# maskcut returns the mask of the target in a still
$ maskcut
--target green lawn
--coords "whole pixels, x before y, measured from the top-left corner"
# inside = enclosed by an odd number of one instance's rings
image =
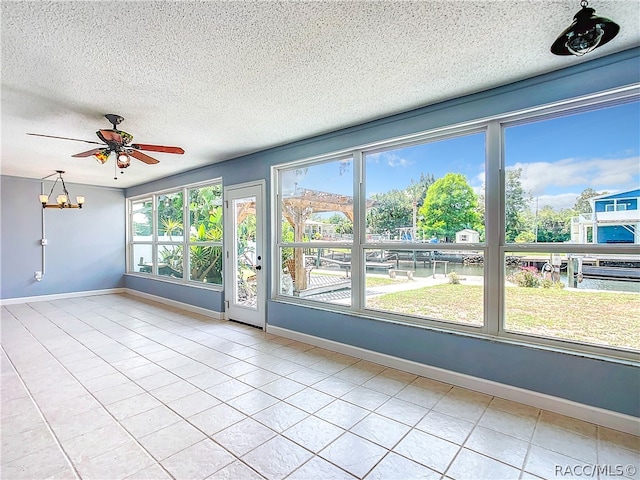
[[[627,293],[582,291],[566,289],[554,289],[511,287],[506,289],[506,325],[508,330],[597,344],[640,349],[640,295]],[[483,288],[479,286],[443,284],[409,291],[386,294],[366,300],[369,308],[481,326],[483,315]]]

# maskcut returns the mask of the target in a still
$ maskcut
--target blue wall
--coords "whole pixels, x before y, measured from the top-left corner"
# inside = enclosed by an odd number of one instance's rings
[[[5,299],[115,288],[124,286],[123,276],[125,268],[125,199],[123,190],[66,183],[71,196],[83,195],[87,198],[83,209],[45,209],[45,226],[47,238],[45,276],[41,282],[34,281],[34,272],[41,271],[41,218],[42,208],[37,196],[42,192],[40,180],[0,176],[1,210],[0,251],[1,255],[0,298]],[[46,181],[47,194],[53,182]]]
[[[414,361],[519,387],[630,415],[640,416],[640,373],[636,367],[604,360],[597,360],[535,348],[522,347],[486,339],[439,332],[431,330],[270,301],[268,305],[267,320],[270,324]],[[225,185],[263,179],[269,184],[269,166],[305,158],[373,142],[492,116],[630,85],[640,83],[640,49],[636,48],[618,54],[583,63],[563,70],[477,94],[445,102],[218,164],[127,190],[127,197],[222,176]],[[153,293],[154,287],[150,280],[143,280],[147,292]],[[211,295],[207,292],[196,292],[197,297]]]

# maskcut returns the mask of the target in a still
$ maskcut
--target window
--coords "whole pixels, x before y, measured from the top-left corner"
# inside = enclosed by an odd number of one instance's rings
[[[640,103],[635,95],[624,92],[593,100],[542,108],[533,113],[511,115],[395,141],[274,167],[278,236],[274,296],[278,301],[323,304],[323,308],[352,312],[378,320],[402,322],[608,354],[627,358],[640,350],[640,253],[640,222],[637,207],[640,196]],[[575,141],[578,125],[600,125],[597,129]]]
[[[155,194],[145,198],[129,200],[130,210],[129,254],[129,272],[154,275],[181,281],[187,281],[218,285],[222,285],[222,187],[220,181],[212,184],[193,186]]]
[[[412,318],[416,320],[434,320],[480,327],[484,325],[483,248],[471,251],[460,247],[460,241],[468,242],[467,228],[484,233],[484,209],[485,133],[479,132],[389,149],[369,151],[364,155],[365,179],[363,191],[366,196],[366,246],[361,253],[361,260],[365,267],[365,301],[364,308]]]
[[[632,280],[640,278],[640,256],[637,249],[621,253],[618,244],[640,242],[637,231],[639,219],[625,216],[627,202],[614,197],[630,194],[640,195],[639,138],[638,101],[614,106],[538,119],[505,127],[505,248],[504,252],[505,294],[504,328],[506,332],[515,332],[533,336],[567,340],[584,344],[640,350],[640,294],[640,284]],[[601,127],[574,141],[575,126],[597,122]],[[594,216],[590,200],[595,202]]]
[[[279,195],[278,206],[280,214],[278,247],[279,257],[275,264],[280,266],[280,294],[341,305],[351,305],[351,276],[353,245],[354,196],[353,191],[353,162],[351,157],[342,157],[279,170]]]

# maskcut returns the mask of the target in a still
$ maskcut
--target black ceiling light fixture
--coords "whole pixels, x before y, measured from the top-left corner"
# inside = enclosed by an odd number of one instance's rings
[[[619,25],[609,19],[601,17],[595,15],[595,10],[587,7],[589,3],[585,0],[581,0],[581,5],[582,9],[577,12],[572,23],[555,41],[551,47],[551,53],[558,55],[572,55],[581,56],[610,41],[617,35],[620,29]]]

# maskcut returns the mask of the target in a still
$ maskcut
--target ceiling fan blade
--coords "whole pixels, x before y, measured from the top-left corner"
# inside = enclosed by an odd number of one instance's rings
[[[85,143],[102,145],[101,144],[100,142],[90,141],[65,137],[47,135],[41,134],[27,133],[27,135],[44,137],[48,138],[61,139],[73,141],[83,142]]]
[[[133,149],[129,150],[127,150],[127,153],[131,156],[147,164],[155,164],[159,163],[159,161],[137,150]]]
[[[96,135],[106,143],[113,142],[119,144],[123,144],[123,139],[119,132],[114,130],[103,129],[96,132]]]
[[[137,143],[130,146],[134,148],[140,150],[152,151],[159,152],[177,154],[184,154],[184,150],[180,147],[156,145],[142,144]]]
[[[91,150],[73,155],[71,156],[74,157],[88,157],[107,150],[108,149],[97,148],[92,150]]]

